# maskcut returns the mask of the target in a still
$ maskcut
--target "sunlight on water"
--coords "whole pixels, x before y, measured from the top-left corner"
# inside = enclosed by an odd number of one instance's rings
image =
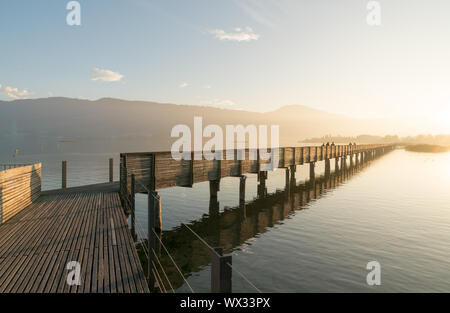
[[[447,243],[450,233],[450,153],[440,154],[418,153],[397,150],[368,163],[365,167],[335,177],[337,187],[324,190],[323,183],[324,163],[318,162],[316,168],[316,184],[310,193],[311,199],[292,209],[291,203],[299,203],[299,192],[309,190],[309,165],[297,166],[296,179],[297,186],[291,197],[285,190],[285,169],[267,173],[267,197],[258,200],[258,183],[255,174],[248,175],[246,186],[246,212],[239,208],[239,178],[228,177],[221,180],[218,198],[218,216],[210,210],[209,186],[208,182],[196,184],[191,188],[176,187],[158,191],[163,200],[163,240],[196,292],[209,292],[210,272],[210,251],[180,223],[187,223],[212,246],[219,246],[233,256],[233,265],[261,290],[269,292],[339,292],[450,291],[450,247]],[[74,186],[107,181],[108,157],[116,157],[114,165],[118,166],[117,154],[70,154],[54,156],[43,155],[22,157],[20,161],[43,161],[43,189],[60,188],[60,161],[67,158],[69,186]],[[136,215],[138,234],[144,237],[147,228],[146,195],[137,195],[137,210]],[[380,262],[382,286],[371,287],[366,284],[366,264],[373,260]],[[255,290],[241,277],[233,271],[233,292],[251,292]],[[183,281],[167,261],[168,273],[178,291],[188,291]]]
[[[448,270],[450,257],[450,247],[446,244],[450,231],[450,196],[448,189],[450,178],[447,174],[450,154],[419,154],[398,150],[376,160],[360,172],[356,172],[341,185],[284,218],[278,220],[273,216],[276,210],[269,212],[266,208],[258,213],[259,222],[271,217],[275,222],[265,227],[256,229],[252,237],[242,242],[244,222],[233,223],[233,219],[220,220],[218,239],[208,238],[232,252],[234,266],[263,291],[287,292],[366,291],[449,291],[450,274]],[[199,184],[192,189],[176,188],[160,192],[165,201],[164,229],[169,230],[180,223],[203,219],[208,220],[208,184]],[[183,263],[193,271],[189,279],[195,290],[208,291],[209,273],[208,253],[195,238],[172,242],[173,253],[189,253],[189,262],[179,256],[179,262]],[[221,211],[238,206],[238,189],[237,178],[227,178],[222,181],[219,197]],[[366,264],[373,260],[380,262],[382,271],[382,286],[371,287],[366,284]],[[284,170],[269,173],[268,186],[269,194],[284,188]],[[233,291],[247,292],[255,290],[240,277],[233,272]],[[249,177],[247,185],[247,198],[249,203],[256,195],[256,178]],[[296,171],[298,184],[307,178],[308,169],[305,164]],[[279,200],[268,206],[275,208],[285,205],[285,200]],[[191,245],[189,250],[178,245]],[[165,236],[172,240],[167,230]]]

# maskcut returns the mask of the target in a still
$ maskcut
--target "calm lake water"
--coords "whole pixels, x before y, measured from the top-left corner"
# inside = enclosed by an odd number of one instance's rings
[[[221,180],[217,213],[214,203],[210,204],[208,183],[199,183],[190,188],[177,187],[159,191],[163,207],[163,241],[185,275],[188,282],[196,292],[209,292],[210,274],[210,251],[182,223],[187,224],[211,246],[221,246],[233,259],[233,292],[251,292],[256,290],[239,273],[264,292],[450,292],[450,246],[447,241],[450,236],[450,153],[440,154],[415,153],[395,150],[357,169],[349,170],[340,175],[331,175],[330,179],[323,178],[324,164],[319,162],[316,169],[317,178],[314,184],[309,182],[309,165],[297,166],[296,185],[285,191],[285,172],[282,168],[268,174],[267,184],[267,196],[258,198],[256,175],[250,174],[247,180],[245,209],[239,206],[239,178],[226,178]],[[117,166],[118,154],[72,154],[68,155],[41,155],[18,157],[17,161],[42,160],[44,167],[44,189],[60,188],[60,161],[67,158],[69,186],[101,182],[108,180],[108,157],[114,157]],[[166,254],[162,250],[161,260],[176,291],[189,291],[186,284],[171,266]],[[381,286],[367,286],[366,281],[368,261],[378,261],[381,265]],[[146,224],[146,195],[137,195],[137,213],[138,233],[143,235]]]

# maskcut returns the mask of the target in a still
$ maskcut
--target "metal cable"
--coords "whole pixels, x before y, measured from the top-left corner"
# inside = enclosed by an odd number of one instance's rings
[[[153,253],[155,256],[156,260],[157,260],[164,275],[173,293],[175,293],[175,291],[165,271],[159,259],[154,250],[155,249],[152,249]]]
[[[168,250],[162,241],[156,233],[152,227],[152,230],[156,237],[159,241],[169,257],[172,262],[176,268],[180,275],[183,279],[191,291],[192,293],[196,293],[194,291],[184,276],[176,263],[170,254]]]
[[[221,257],[209,244],[194,231],[187,225],[183,223],[180,223],[189,229],[196,237],[215,253],[219,257]],[[247,278],[239,271],[231,265],[232,264],[227,263],[230,267],[231,269],[235,271],[242,277],[254,288],[259,292],[257,293],[261,293],[261,291]]]
[[[259,293],[261,293],[261,291],[247,278],[239,271],[235,268],[229,263],[227,262],[226,264],[233,270],[235,271],[245,280]]]
[[[155,278],[157,275],[158,279],[158,282],[160,283],[158,283],[162,288],[164,291],[164,293],[166,293],[166,289],[164,284],[163,283],[158,271],[157,270],[155,263],[152,260],[153,268],[153,273],[155,274]]]
[[[143,248],[143,250],[145,250],[147,257],[148,259],[149,257],[149,253],[150,255],[148,248],[145,244],[141,243],[141,245]],[[144,232],[142,233],[139,232],[143,230],[138,230],[139,234],[142,238],[145,238],[144,234],[145,234]],[[138,225],[140,224],[135,224]]]
[[[180,224],[183,225],[191,231],[199,240],[203,243],[212,251],[219,257],[222,256],[216,252],[218,251],[216,251],[202,238],[188,226],[186,224],[182,223]]]
[[[154,270],[153,269],[153,273],[156,281],[158,285],[158,287],[161,293],[163,292],[161,286],[160,282],[158,280],[157,275],[156,275]]]

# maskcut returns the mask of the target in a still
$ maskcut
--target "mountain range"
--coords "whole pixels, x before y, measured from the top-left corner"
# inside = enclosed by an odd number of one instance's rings
[[[348,136],[363,134],[395,134],[402,130],[393,121],[377,119],[355,119],[343,115],[333,114],[301,105],[288,105],[273,111],[263,113],[201,106],[139,101],[132,101],[109,98],[103,98],[95,101],[60,97],[6,101],[0,101],[0,143],[5,150],[20,149],[28,153],[53,152],[64,147],[70,151],[93,152],[170,150],[171,143],[177,138],[170,138],[171,128],[178,124],[186,124],[192,128],[194,117],[199,116],[203,117],[203,127],[208,124],[227,125],[280,125],[280,145],[294,145],[306,138],[330,134]]]

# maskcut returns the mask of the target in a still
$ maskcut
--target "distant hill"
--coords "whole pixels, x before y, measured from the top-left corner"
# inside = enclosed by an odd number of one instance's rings
[[[395,143],[399,145],[410,145],[412,144],[421,146],[422,145],[426,146],[431,144],[438,145],[450,145],[450,134],[441,134],[437,135],[420,135],[414,136],[400,137],[396,135],[377,136],[371,135],[361,135],[349,137],[339,136],[334,136],[326,135],[328,136],[309,138],[303,141],[303,143],[315,143],[319,142],[326,143],[326,142],[345,143],[354,142],[358,144],[392,143]]]
[[[3,150],[11,151],[18,148],[28,153],[51,152],[63,146],[72,151],[88,152],[168,150],[174,140],[170,135],[172,127],[177,124],[186,124],[192,127],[194,116],[202,116],[205,124],[217,124],[223,126],[227,124],[257,124],[279,124],[281,145],[294,145],[308,137],[321,136],[326,134],[355,135],[359,133],[371,133],[380,134],[387,124],[381,121],[371,120],[358,120],[299,105],[290,105],[271,112],[261,113],[238,110],[230,110],[211,107],[139,101],[130,101],[108,98],[104,98],[93,101],[68,98],[54,97],[52,98],[6,101],[0,101],[0,142]]]

